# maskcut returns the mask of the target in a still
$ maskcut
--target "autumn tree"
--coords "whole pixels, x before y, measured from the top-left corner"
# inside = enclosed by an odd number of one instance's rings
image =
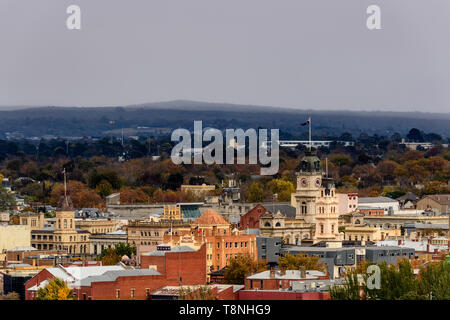
[[[114,248],[107,248],[102,251],[98,259],[101,260],[103,265],[115,265],[120,262],[122,257],[126,255],[126,256],[131,257],[132,255],[136,255],[136,247],[128,243],[127,244],[121,243],[117,243]]]
[[[262,202],[264,199],[264,192],[263,188],[260,183],[255,182],[251,184],[248,191],[248,196],[247,201],[250,202]]]
[[[48,284],[43,288],[39,288],[38,293],[36,300],[74,300],[75,298],[73,292],[73,290],[68,287],[66,282],[59,278],[55,278],[50,280]]]
[[[200,286],[192,288],[190,287],[182,287],[184,286],[180,287],[179,292],[178,300],[218,300],[218,299],[213,293],[211,288],[206,286]]]
[[[121,261],[121,257],[118,255],[114,249],[115,248],[107,248],[103,250],[99,258],[100,261],[102,261],[102,265],[115,265]]]
[[[295,255],[291,254],[286,254],[282,257],[279,257],[279,268],[282,270],[299,270],[300,268],[304,268],[307,270],[314,270],[325,271],[325,267],[323,263],[319,262],[319,257],[300,254]]]
[[[7,294],[0,294],[0,300],[20,300],[20,295],[18,293],[14,292],[10,292]]]
[[[267,188],[269,188],[272,193],[272,194],[276,194],[278,195],[277,199],[280,201],[290,201],[291,197],[291,194],[295,192],[295,188],[292,182],[288,181],[284,179],[273,179],[267,183]]]
[[[226,283],[233,284],[244,284],[245,276],[250,274],[264,271],[268,269],[267,261],[263,260],[255,260],[248,254],[240,254],[236,257],[231,258],[228,265],[227,265],[224,277]]]

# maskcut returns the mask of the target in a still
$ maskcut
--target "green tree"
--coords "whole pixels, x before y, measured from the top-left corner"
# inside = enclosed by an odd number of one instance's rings
[[[361,300],[361,292],[360,285],[358,279],[358,275],[355,273],[349,273],[344,280],[342,285],[336,285],[331,287],[329,291],[332,300]]]
[[[96,190],[98,194],[104,198],[111,194],[113,191],[113,189],[111,185],[108,181],[104,180],[103,180],[96,186]]]
[[[68,287],[66,282],[59,278],[55,278],[50,280],[48,284],[45,287],[38,290],[38,295],[36,300],[74,300],[75,298],[72,290]]]
[[[250,185],[248,195],[248,202],[262,202],[264,199],[264,191],[260,183],[255,182]]]
[[[423,297],[428,300],[450,300],[450,263],[444,261],[439,264],[433,263],[421,268],[419,274],[419,295]]]
[[[233,284],[244,284],[245,276],[254,273],[260,272],[268,269],[267,261],[263,260],[256,261],[248,254],[241,254],[234,258],[231,258],[225,272],[224,278],[226,283]]]
[[[121,243],[117,244],[116,244],[114,248],[107,248],[103,250],[98,258],[100,260],[101,260],[103,265],[114,265],[120,262],[122,257],[125,255],[129,257],[131,257],[133,254],[136,255],[136,247],[128,243],[127,244]]]
[[[16,206],[16,202],[14,197],[7,189],[0,185],[0,210],[4,211],[9,210],[11,210]]]
[[[113,248],[106,248],[108,249],[104,249],[98,259],[102,261],[102,265],[115,265],[121,261],[121,257],[117,254]]]

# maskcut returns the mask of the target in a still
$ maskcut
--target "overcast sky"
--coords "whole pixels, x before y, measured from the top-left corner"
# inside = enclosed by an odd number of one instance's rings
[[[0,0],[0,105],[50,105],[83,106],[122,105],[180,99],[303,108],[450,112],[450,1],[440,0],[166,0]],[[66,27],[66,8],[72,4],[80,5],[82,12],[82,31],[69,31]],[[382,30],[369,31],[366,26],[366,8],[372,4],[380,5]]]

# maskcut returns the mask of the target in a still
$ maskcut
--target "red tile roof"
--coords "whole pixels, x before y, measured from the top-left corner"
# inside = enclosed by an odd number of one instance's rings
[[[194,224],[203,225],[225,225],[223,224],[229,225],[230,223],[224,219],[221,215],[214,210],[212,209],[207,209],[201,216],[194,221]]]

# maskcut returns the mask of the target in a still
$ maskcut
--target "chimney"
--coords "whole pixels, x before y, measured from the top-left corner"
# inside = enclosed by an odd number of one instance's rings
[[[271,268],[273,269],[270,269],[270,278],[273,279],[275,278],[275,269]]]
[[[305,279],[306,277],[306,268],[305,266],[301,266],[300,269],[300,274],[302,279]]]

